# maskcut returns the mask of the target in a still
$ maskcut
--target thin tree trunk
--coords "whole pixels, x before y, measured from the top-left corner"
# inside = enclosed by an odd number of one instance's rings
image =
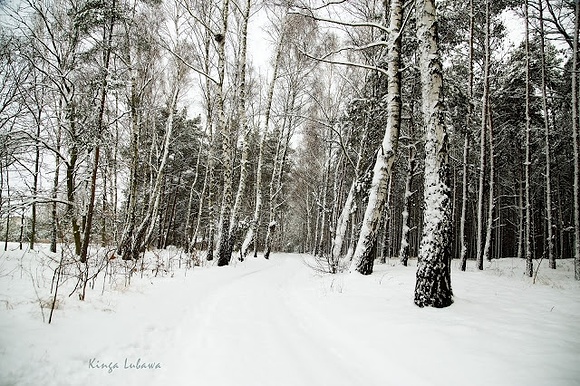
[[[75,172],[78,155],[78,150],[74,142],[70,150],[70,158],[67,163],[66,174],[67,198],[68,203],[67,206],[67,214],[69,217],[71,224],[75,249],[75,255],[80,256],[81,250],[81,241],[80,228],[77,219],[77,214],[75,208],[76,170]],[[76,141],[76,136],[74,126],[75,126],[74,121],[70,120],[72,128],[71,130],[72,142]]]
[[[260,140],[257,169],[256,172],[256,197],[254,209],[254,213],[251,226],[248,230],[242,245],[242,256],[246,256],[249,246],[253,241],[254,247],[254,257],[257,257],[258,232],[260,224],[260,217],[263,200],[262,186],[263,170],[263,157],[265,142],[269,128],[273,97],[278,74],[281,57],[285,23],[285,18],[278,39],[275,55],[272,78],[269,85],[266,101],[265,115],[263,129]]]
[[[173,123],[174,113],[179,93],[179,79],[175,79],[168,105],[169,112],[166,123],[166,128],[161,161],[150,198],[148,208],[150,208],[148,215],[150,221],[146,222],[143,222],[142,226],[147,229],[141,248],[149,244],[155,225],[155,220],[158,214],[161,192],[162,183],[165,177],[165,171],[169,154],[169,150],[173,134]]]
[[[452,237],[451,226],[450,189],[448,185],[448,173],[449,169],[447,152],[448,140],[444,119],[442,66],[439,54],[437,30],[437,13],[435,0],[417,0],[417,34],[419,45],[424,125],[426,129],[425,146],[424,205],[424,225],[416,277],[415,304],[419,306],[446,307],[453,303],[453,295],[451,287],[450,268]]]
[[[6,178],[7,210],[6,212],[7,216],[6,223],[5,238],[4,247],[4,251],[7,251],[8,247],[9,237],[10,226],[11,208],[10,209],[11,203],[10,178],[10,173],[6,170],[9,164],[8,159],[8,153],[6,153],[6,165],[5,172]]]
[[[139,110],[139,98],[137,94],[136,75],[136,69],[130,68],[131,79],[130,86],[130,96],[129,109],[131,120],[131,134],[130,151],[131,157],[127,204],[123,230],[117,251],[117,255],[121,255],[123,260],[129,260],[135,257],[129,250],[134,236],[134,229],[136,225],[137,205],[137,176],[139,164],[139,150],[140,126],[138,108]],[[131,63],[130,49],[128,49],[128,54],[127,62]]]
[[[38,116],[36,117],[37,127],[36,136],[35,153],[35,157],[33,179],[32,193],[33,197],[32,205],[31,210],[31,225],[29,245],[30,249],[33,250],[35,245],[36,236],[37,218],[37,200],[39,179],[40,167],[40,141],[39,141],[41,133],[41,118],[42,110],[39,105]]]
[[[201,161],[202,156],[203,144],[200,139],[199,148],[196,164],[194,179],[191,185],[188,200],[186,216],[185,233],[185,248],[187,253],[191,253],[193,244],[192,245],[193,238],[191,226],[191,216],[193,208],[193,198],[196,192],[195,188],[197,184],[199,177],[199,172]],[[198,194],[199,200],[199,206],[202,206],[203,192],[200,194]],[[205,188],[205,182],[204,185]]]
[[[518,192],[518,241],[517,258],[524,258],[524,252],[525,226],[524,222],[525,218],[524,197],[524,191],[522,174],[521,169],[519,173]]]
[[[402,5],[400,0],[392,0],[390,4],[390,10],[389,33],[387,41],[387,66],[388,80],[386,100],[388,113],[385,131],[381,146],[378,150],[373,171],[373,176],[369,193],[369,197],[362,224],[361,230],[351,264],[350,271],[357,271],[362,274],[367,275],[372,273],[373,257],[371,252],[377,241],[377,234],[380,223],[380,218],[384,210],[389,178],[397,149],[400,125],[401,102],[400,87],[401,89],[400,62],[402,11]]]
[[[246,74],[247,62],[246,64],[247,48],[248,24],[250,16],[251,0],[246,0],[246,6],[244,10],[240,46],[240,52],[238,60],[238,73],[239,79],[237,100],[238,104],[238,109],[237,114],[242,137],[242,155],[240,165],[240,177],[232,211],[230,222],[229,232],[231,238],[230,242],[233,246],[236,240],[233,239],[238,232],[237,231],[240,213],[240,207],[245,194],[248,176],[249,150],[249,137],[250,131],[246,112],[247,96]]]
[[[460,231],[460,267],[461,271],[465,271],[467,263],[467,247],[465,229],[466,223],[466,219],[468,192],[468,180],[467,176],[468,172],[469,139],[469,134],[466,132],[464,136],[463,157],[463,165],[462,188],[462,203],[461,208]]]
[[[489,96],[489,77],[490,55],[490,17],[489,0],[485,0],[485,40],[484,44],[485,54],[484,65],[483,88],[481,122],[480,141],[480,159],[479,182],[478,199],[477,222],[477,269],[483,270],[484,249],[483,230],[484,192],[485,170],[485,140],[486,136]]]
[[[474,72],[474,7],[473,0],[470,0],[469,7],[469,63],[468,86],[468,109],[466,121],[466,128],[464,136],[463,161],[462,192],[462,200],[460,226],[460,269],[465,272],[467,263],[467,246],[465,230],[467,210],[468,190],[468,167],[469,145],[469,133],[472,127],[473,111],[473,94]]]
[[[327,233],[326,231],[329,227],[327,218],[328,210],[328,187],[329,183],[332,158],[332,141],[329,141],[328,149],[326,159],[325,171],[323,176],[322,191],[322,206],[321,229],[318,241],[318,248],[319,256],[324,257],[326,253],[324,240]],[[329,269],[331,273],[336,273],[338,270],[338,260],[330,259]]]
[[[529,88],[530,76],[530,62],[529,39],[529,29],[528,0],[525,0],[525,66],[526,64],[525,73],[526,78],[525,105],[525,161],[524,165],[525,173],[525,236],[524,247],[526,259],[526,276],[533,277],[533,267],[531,243],[531,220],[530,187],[530,134],[531,130],[530,111],[530,92]]]
[[[409,153],[406,179],[405,184],[405,191],[403,199],[402,225],[400,249],[399,252],[399,258],[402,265],[407,266],[410,253],[409,243],[410,223],[410,204],[413,193],[411,190],[413,178],[415,172],[416,166],[415,154],[416,152],[412,144],[409,148]]]
[[[60,160],[59,156],[61,145],[61,128],[59,124],[57,128],[55,151],[58,154],[55,154],[55,169],[53,181],[52,191],[51,216],[51,239],[50,250],[53,254],[57,252],[58,227],[57,208],[58,190],[60,170]]]
[[[491,261],[491,257],[490,253],[493,224],[494,205],[495,191],[494,193],[495,180],[494,182],[495,174],[494,150],[493,133],[494,127],[492,117],[491,107],[488,103],[488,115],[489,139],[489,185],[488,208],[488,213],[486,231],[485,245],[483,251],[483,259]]]
[[[574,248],[575,270],[575,279],[580,281],[580,162],[579,147],[580,135],[578,121],[578,91],[577,87],[578,71],[578,35],[580,19],[580,4],[577,0],[575,3],[575,18],[573,46],[572,86],[572,133],[574,153]]]
[[[360,172],[362,157],[358,156],[355,166],[353,181],[352,181],[350,189],[336,224],[334,238],[332,242],[331,255],[334,260],[339,259],[341,255],[349,221],[352,215],[352,208],[355,202],[356,188],[360,178]],[[357,153],[361,155],[366,145],[367,131],[367,124],[361,129],[362,133],[360,139]],[[346,261],[350,261],[349,257]]]
[[[550,140],[549,138],[550,130],[548,105],[546,64],[544,27],[543,12],[543,0],[538,0],[539,17],[540,37],[541,75],[542,104],[544,119],[545,141],[545,157],[546,167],[545,171],[546,191],[546,209],[547,233],[548,237],[547,244],[547,249],[549,261],[549,265],[551,269],[556,269],[556,263],[554,249],[554,240],[553,229],[552,208],[551,185],[551,171]]]
[[[85,263],[87,259],[88,247],[90,240],[96,193],[96,183],[99,165],[100,155],[100,146],[99,142],[102,134],[106,99],[107,95],[107,79],[112,48],[113,29],[115,22],[115,11],[111,11],[111,18],[109,22],[108,28],[104,28],[103,33],[103,41],[106,41],[105,46],[105,51],[103,55],[103,69],[100,101],[97,120],[97,144],[95,148],[90,187],[90,193],[85,230],[80,257],[80,262]],[[111,10],[115,9],[116,0],[112,0],[111,6]]]
[[[226,54],[225,46],[228,29],[229,0],[223,0],[223,6],[221,16],[222,20],[221,33],[214,37],[217,43],[218,59],[218,79],[219,83],[217,90],[219,133],[221,135],[222,143],[223,181],[223,190],[220,214],[219,228],[218,255],[218,266],[228,265],[230,261],[232,252],[231,248],[230,221],[232,210],[233,201],[232,197],[233,177],[233,146],[234,140],[231,128],[228,124],[225,109],[225,76]]]
[[[292,130],[292,117],[291,113],[294,111],[297,94],[297,90],[290,90],[291,93],[285,107],[282,129],[279,133],[277,147],[272,175],[269,188],[270,192],[269,203],[269,221],[266,236],[264,258],[269,259],[272,248],[274,233],[279,224],[276,220],[276,214],[278,206],[278,198],[282,189],[282,178],[287,151]],[[319,246],[317,237],[314,241],[316,247]]]

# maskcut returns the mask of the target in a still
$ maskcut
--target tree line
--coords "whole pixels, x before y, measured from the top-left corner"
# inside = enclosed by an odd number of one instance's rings
[[[181,247],[197,262],[215,260],[219,266],[260,253],[267,259],[272,251],[308,252],[316,256],[319,270],[332,273],[348,270],[370,275],[376,260],[418,258],[416,304],[443,307],[451,303],[450,259],[458,259],[464,271],[469,261],[484,270],[484,261],[504,257],[526,258],[526,274],[532,276],[536,259],[547,258],[554,269],[559,258],[576,258],[576,278],[580,280],[577,53],[578,49],[578,3],[557,0],[439,1],[360,0],[345,2],[244,0],[24,0],[3,3],[0,36],[0,204],[3,239],[34,245],[39,241],[49,242],[54,253],[59,243],[70,245],[77,260],[88,265],[91,245],[111,246],[123,260],[137,260],[147,248]],[[270,62],[261,67],[253,61],[252,46],[271,50]],[[509,46],[507,37],[517,18],[522,41]],[[248,36],[258,21],[266,30],[252,41]]]

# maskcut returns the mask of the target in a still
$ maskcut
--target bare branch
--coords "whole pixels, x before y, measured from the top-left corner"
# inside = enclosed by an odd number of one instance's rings
[[[389,29],[382,25],[377,23],[367,22],[347,22],[336,20],[324,18],[317,16],[315,16],[312,12],[309,14],[293,11],[289,11],[288,14],[298,15],[301,16],[313,19],[314,20],[338,25],[354,27],[365,27],[376,28],[381,30],[387,34]]]

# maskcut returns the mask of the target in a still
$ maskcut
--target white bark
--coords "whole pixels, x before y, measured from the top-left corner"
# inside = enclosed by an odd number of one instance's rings
[[[409,246],[410,220],[409,215],[411,198],[413,194],[411,190],[413,177],[415,170],[415,152],[414,145],[410,145],[406,179],[405,184],[405,191],[403,201],[402,223],[401,240],[399,252],[399,259],[404,266],[407,266],[409,255]]]
[[[554,240],[553,229],[552,208],[551,185],[551,172],[550,135],[549,112],[548,107],[547,84],[546,63],[544,33],[543,10],[543,0],[538,0],[539,17],[540,37],[541,69],[541,77],[542,103],[544,119],[545,143],[545,158],[546,166],[545,170],[546,192],[546,215],[548,240],[547,241],[547,249],[550,268],[555,269],[556,263],[554,249]]]
[[[238,75],[239,79],[238,90],[238,109],[237,114],[240,128],[242,132],[242,155],[240,167],[240,178],[231,216],[229,232],[232,238],[238,225],[240,206],[243,199],[246,188],[248,173],[248,165],[249,149],[248,136],[250,131],[248,127],[248,122],[246,110],[246,101],[247,97],[246,86],[246,67],[248,24],[250,16],[251,0],[247,0],[245,9],[243,15],[240,48],[240,52],[238,60]]]
[[[489,78],[490,56],[490,19],[489,0],[485,0],[485,39],[484,44],[485,54],[484,65],[483,88],[481,122],[480,141],[480,161],[478,199],[477,218],[477,268],[483,271],[483,250],[484,246],[483,231],[484,223],[483,225],[484,195],[485,167],[485,143],[487,124],[487,113],[489,98]]]
[[[468,170],[469,139],[468,133],[466,132],[464,137],[463,160],[462,192],[462,204],[461,208],[460,231],[461,248],[460,253],[460,268],[462,271],[466,271],[467,255],[467,244],[465,238],[465,234],[466,214],[467,210],[468,180],[467,176]]]
[[[352,213],[352,209],[355,202],[356,189],[359,182],[360,174],[360,170],[362,159],[361,155],[366,144],[367,134],[367,124],[359,130],[363,130],[359,141],[357,161],[355,165],[354,176],[350,189],[336,224],[335,229],[335,233],[332,244],[331,251],[331,258],[336,261],[341,257],[344,241],[348,227],[348,223]],[[352,253],[354,253],[354,249],[350,248],[345,257],[345,261],[351,261]],[[354,128],[356,131],[358,128]]]
[[[469,5],[469,63],[468,86],[468,111],[466,121],[466,129],[464,138],[463,161],[462,192],[462,200],[460,226],[460,269],[465,272],[467,261],[467,245],[465,231],[467,206],[468,192],[468,167],[469,145],[469,132],[472,126],[473,108],[474,58],[474,7],[473,0],[470,0]]]
[[[351,185],[346,200],[343,206],[337,222],[334,240],[333,241],[331,251],[331,255],[332,259],[336,261],[340,258],[347,229],[348,221],[354,199],[355,194],[355,190],[357,182],[356,176]]]
[[[494,165],[495,167],[494,158],[493,127],[491,112],[491,108],[488,103],[488,118],[487,118],[489,129],[489,168],[489,185],[488,210],[485,244],[483,251],[482,260],[491,260],[490,252],[491,242],[491,237],[493,225],[494,201],[494,182],[495,174]]]
[[[144,219],[143,225],[147,224],[147,232],[143,244],[147,245],[151,238],[155,226],[155,222],[158,212],[160,199],[161,195],[160,194],[166,166],[169,155],[169,149],[173,133],[173,121],[174,111],[179,93],[178,85],[174,84],[168,106],[169,112],[166,123],[166,128],[163,146],[163,151],[160,163],[155,180],[148,207],[150,209],[146,216],[148,223],[148,225]],[[178,83],[176,79],[174,83]]]
[[[400,125],[400,110],[401,106],[400,85],[400,74],[399,70],[400,62],[401,26],[402,22],[402,5],[400,0],[391,0],[390,8],[389,34],[387,44],[387,63],[388,83],[386,96],[388,115],[385,131],[381,146],[377,153],[369,195],[368,201],[363,220],[361,229],[350,267],[350,272],[357,271],[364,274],[370,274],[372,270],[372,260],[371,251],[376,242],[378,229],[380,225],[380,218],[383,212],[388,188],[388,183],[397,148]]]
[[[260,223],[260,215],[263,203],[262,181],[263,173],[263,157],[265,142],[269,128],[271,113],[274,92],[281,60],[282,46],[284,35],[285,24],[287,19],[284,17],[280,31],[275,52],[275,57],[273,65],[273,71],[272,78],[269,85],[267,93],[264,123],[260,141],[258,160],[256,175],[256,199],[254,209],[254,213],[251,225],[247,232],[242,245],[242,256],[246,256],[250,245],[254,242],[254,257],[257,257],[257,240]]]
[[[233,166],[232,162],[233,156],[233,141],[231,129],[228,125],[225,109],[225,77],[226,55],[225,45],[228,28],[229,0],[224,0],[221,13],[222,22],[220,34],[215,35],[218,57],[218,84],[216,92],[219,131],[222,141],[223,184],[223,189],[219,223],[218,228],[219,237],[218,246],[218,266],[228,265],[231,258],[231,244],[229,226],[232,209]]]
[[[578,68],[578,34],[580,19],[580,4],[576,0],[575,11],[575,19],[573,53],[572,80],[572,131],[574,154],[574,236],[575,244],[574,248],[575,270],[575,279],[580,281],[580,163],[579,146],[580,135],[578,121],[578,92],[577,88]]]
[[[423,230],[417,272],[417,278],[415,292],[415,304],[419,306],[446,307],[453,303],[450,274],[451,242],[451,210],[450,189],[448,185],[448,160],[447,149],[448,141],[446,128],[444,123],[442,67],[438,47],[436,6],[434,0],[417,0],[417,34],[419,45],[422,92],[423,119],[426,130],[425,143],[424,198],[424,211]]]
[[[529,31],[528,0],[525,3],[525,75],[526,79],[525,104],[525,159],[524,163],[525,175],[525,189],[524,193],[525,199],[525,217],[524,248],[526,260],[526,276],[533,277],[533,266],[531,244],[531,218],[530,195],[530,135],[531,129],[530,106],[530,91],[528,86],[530,81],[530,62],[529,39]]]
[[[273,237],[275,230],[278,225],[276,218],[276,211],[278,207],[278,198],[282,189],[282,176],[290,137],[293,129],[292,126],[293,122],[292,113],[295,110],[296,100],[298,90],[289,90],[290,94],[285,107],[282,129],[279,133],[278,137],[276,153],[275,154],[274,165],[269,187],[269,220],[265,243],[265,250],[264,257],[268,260],[272,247]]]

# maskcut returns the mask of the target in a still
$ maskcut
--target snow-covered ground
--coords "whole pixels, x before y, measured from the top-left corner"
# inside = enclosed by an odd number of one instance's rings
[[[524,262],[511,258],[489,263],[483,272],[454,270],[452,277],[456,303],[447,309],[420,309],[413,304],[415,266],[402,267],[394,260],[385,265],[377,265],[374,275],[364,277],[358,274],[318,275],[304,263],[305,255],[274,254],[270,260],[252,259],[227,267],[208,266],[191,269],[179,268],[179,251],[164,251],[159,258],[168,270],[155,273],[152,254],[143,275],[136,271],[126,286],[127,272],[117,260],[108,270],[110,275],[97,277],[84,302],[69,294],[75,283],[71,278],[59,290],[59,303],[50,325],[41,320],[50,313],[38,303],[50,303],[50,289],[55,263],[47,264],[49,253],[13,251],[0,254],[0,385],[239,385],[243,386],[400,385],[580,385],[580,284],[573,279],[572,261],[559,261],[559,270],[551,271],[544,260],[535,283],[523,276]]]

